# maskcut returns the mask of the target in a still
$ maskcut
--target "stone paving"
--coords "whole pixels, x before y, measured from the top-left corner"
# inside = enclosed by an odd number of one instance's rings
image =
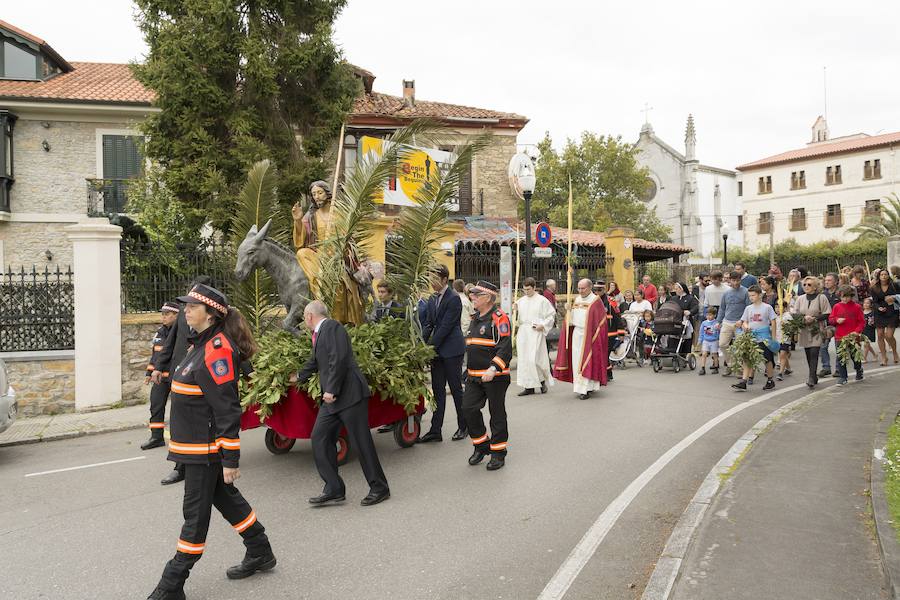
[[[98,433],[117,431],[146,427],[149,415],[147,404],[89,412],[19,418],[9,429],[0,435],[0,447],[69,438]]]

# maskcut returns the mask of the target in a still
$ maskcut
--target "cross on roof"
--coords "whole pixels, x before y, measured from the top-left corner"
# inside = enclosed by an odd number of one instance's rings
[[[644,108],[640,111],[644,113],[645,119],[645,124],[649,124],[649,121],[648,116],[650,111],[653,110],[653,107],[650,107],[648,103],[645,103]]]

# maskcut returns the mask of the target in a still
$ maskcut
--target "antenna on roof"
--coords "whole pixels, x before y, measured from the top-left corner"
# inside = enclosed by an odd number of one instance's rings
[[[824,107],[824,117],[827,122],[827,66],[823,66],[823,85]]]

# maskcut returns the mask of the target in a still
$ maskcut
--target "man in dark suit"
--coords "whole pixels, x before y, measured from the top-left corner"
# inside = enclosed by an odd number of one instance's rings
[[[322,495],[308,499],[315,506],[343,502],[345,498],[345,485],[338,473],[337,454],[337,438],[342,425],[347,429],[352,445],[357,449],[361,466],[371,491],[361,502],[364,507],[382,502],[390,497],[389,487],[380,464],[368,424],[368,399],[371,394],[366,380],[359,368],[347,332],[342,324],[328,317],[328,310],[321,301],[312,301],[304,309],[304,323],[313,333],[313,353],[297,377],[300,382],[308,380],[314,372],[318,372],[323,397],[311,438],[316,466],[325,484]]]
[[[433,392],[437,408],[433,413],[430,431],[419,439],[418,443],[437,442],[442,441],[442,429],[446,405],[446,387],[448,383],[450,387],[456,409],[458,428],[451,438],[455,441],[465,438],[468,433],[462,411],[463,388],[460,376],[466,345],[460,326],[462,303],[459,295],[449,288],[449,271],[445,265],[439,265],[432,278],[432,288],[436,293],[427,301],[426,318],[423,328],[423,339],[435,349],[436,355],[432,362],[431,375]]]

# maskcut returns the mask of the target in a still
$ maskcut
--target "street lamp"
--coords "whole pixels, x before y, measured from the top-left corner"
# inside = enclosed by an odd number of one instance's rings
[[[513,191],[523,199],[525,204],[525,265],[524,274],[528,278],[531,274],[532,255],[531,202],[536,183],[534,160],[524,152],[513,156],[509,166],[510,181]]]
[[[720,231],[723,241],[723,265],[726,266],[728,265],[727,254],[727,245],[728,235],[730,230],[728,224],[726,223],[721,226]]]

